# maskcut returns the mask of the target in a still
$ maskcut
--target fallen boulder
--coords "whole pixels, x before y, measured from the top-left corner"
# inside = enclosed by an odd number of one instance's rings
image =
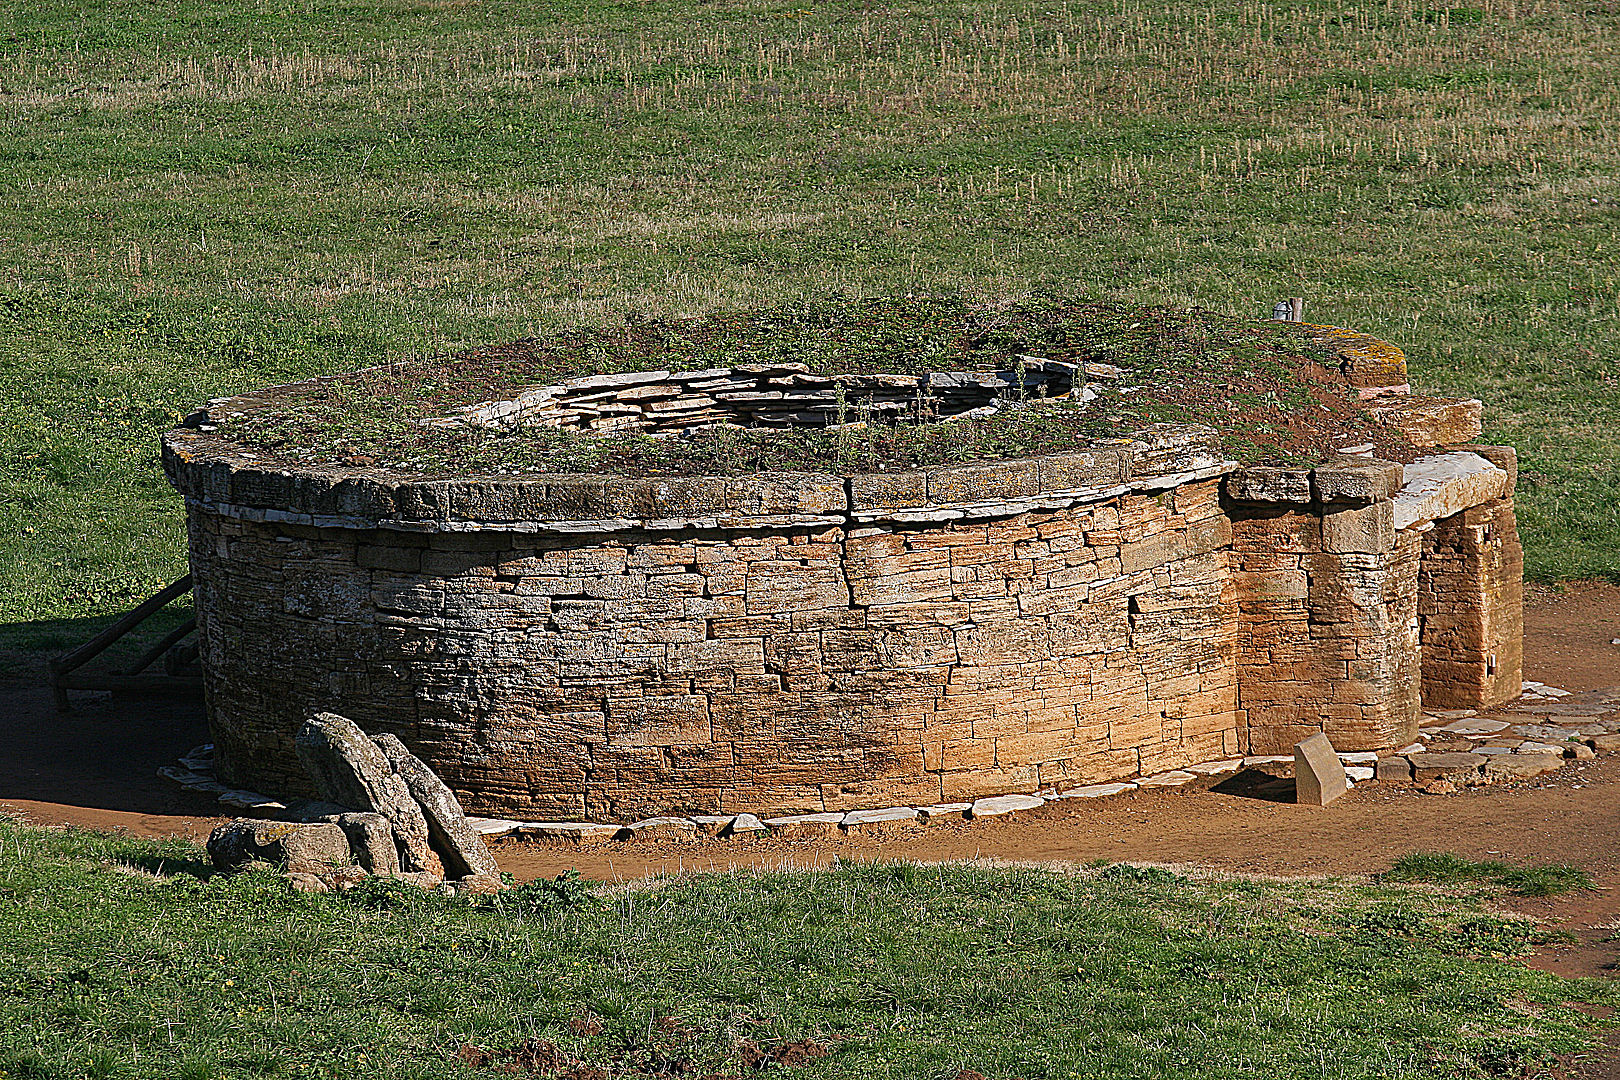
[[[404,780],[396,775],[381,749],[353,722],[336,714],[319,713],[303,724],[295,736],[295,749],[322,798],[352,810],[379,813],[389,820],[399,852],[401,872],[443,874],[442,865],[430,846],[426,818]]]
[[[238,819],[213,829],[205,847],[215,868],[226,871],[240,870],[255,862],[266,863],[293,875],[329,876],[335,868],[350,866],[353,862],[349,841],[342,828],[332,823],[300,823],[251,819]]]
[[[396,736],[384,732],[373,739],[395,773],[404,783],[425,817],[430,844],[440,857],[447,878],[460,878],[489,876],[499,880],[500,870],[485,841],[471,826],[457,797],[432,770],[410,752]]]

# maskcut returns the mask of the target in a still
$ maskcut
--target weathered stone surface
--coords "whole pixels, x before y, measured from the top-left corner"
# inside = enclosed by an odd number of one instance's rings
[[[521,835],[544,840],[557,841],[577,845],[614,839],[621,831],[621,827],[614,824],[582,822],[525,822],[516,830]]]
[[[1398,782],[1409,782],[1413,779],[1411,763],[1404,757],[1385,757],[1378,760],[1375,766],[1375,778],[1381,781]]]
[[[1446,518],[1509,494],[1506,473],[1479,455],[1466,452],[1453,452],[1421,458],[1405,467],[1405,483],[1393,501],[1394,528],[1407,529],[1418,523]]]
[[[741,813],[732,818],[722,831],[721,835],[728,837],[745,837],[762,835],[770,831],[756,815],[749,813]]]
[[[763,819],[763,824],[769,828],[772,836],[783,839],[821,839],[839,836],[842,821],[845,815],[841,813],[824,812],[804,815],[792,815]]]
[[[1561,753],[1512,753],[1514,754],[1486,756],[1483,766],[1483,775],[1494,780],[1505,780],[1530,778],[1561,768],[1565,760]]]
[[[284,869],[291,874],[321,875],[352,863],[350,846],[343,829],[334,824],[281,822],[252,819],[240,819],[218,827],[212,831],[207,842],[207,851],[214,866],[222,870],[238,870],[253,862],[263,862]]]
[[[1362,507],[1338,509],[1324,515],[1322,519],[1324,551],[1342,554],[1358,553],[1377,554],[1392,550],[1394,543],[1394,507],[1392,501],[1377,501]]]
[[[1142,777],[1136,781],[1139,788],[1179,787],[1197,779],[1197,775],[1191,772],[1182,770],[1172,770],[1163,773]]]
[[[1326,734],[1316,733],[1297,743],[1294,748],[1294,772],[1296,800],[1299,804],[1325,807],[1348,791],[1349,785],[1345,767],[1336,754]]]
[[[1604,734],[1591,737],[1590,743],[1596,750],[1608,752],[1620,749],[1620,734]]]
[[[1472,753],[1452,752],[1428,752],[1409,755],[1413,771],[1413,779],[1421,785],[1433,779],[1442,778],[1456,782],[1471,779],[1479,774],[1481,766],[1491,759],[1486,756]]]
[[[336,824],[341,828],[358,863],[373,875],[392,876],[400,872],[398,853],[390,821],[380,813],[348,812],[337,816]]]
[[[846,833],[857,835],[884,835],[916,828],[921,824],[919,811],[910,807],[891,807],[879,809],[851,811],[842,819],[841,826]]]
[[[1239,771],[1243,764],[1243,758],[1231,758],[1223,760],[1204,762],[1187,765],[1184,770],[1200,776],[1210,776]]]
[[[975,800],[969,811],[969,816],[975,818],[998,816],[1035,809],[1045,805],[1046,800],[1035,796],[1019,795],[1008,795]]]
[[[429,843],[442,861],[446,878],[461,879],[471,876],[499,876],[499,868],[483,839],[469,824],[459,800],[437,775],[409,751],[397,737],[384,732],[373,739],[396,775],[403,780],[411,796],[421,808],[426,821]]]
[[[1311,473],[1309,469],[1290,469],[1260,466],[1250,466],[1233,473],[1226,479],[1226,489],[1230,497],[1246,502],[1269,503],[1308,503],[1312,500]]]
[[[436,855],[430,850],[426,820],[404,780],[395,775],[385,755],[354,722],[332,713],[319,713],[302,724],[295,738],[298,754],[322,798],[354,810],[382,814],[391,824],[400,855],[399,859],[401,871],[443,873]]]
[[[919,818],[925,822],[930,822],[946,820],[960,820],[965,818],[972,805],[971,803],[957,802],[951,803],[937,804],[918,808]]]
[[[1085,799],[1105,797],[1135,790],[1137,785],[1131,782],[1114,782],[1105,784],[1087,785],[1062,792],[1056,798],[1063,799]]]
[[[1336,456],[1316,467],[1311,474],[1316,498],[1323,503],[1367,504],[1392,499],[1404,482],[1404,470],[1400,463],[1343,456]]]
[[[1409,396],[1394,396],[1382,399],[1368,408],[1368,412],[1378,419],[1399,429],[1413,445],[1421,447],[1443,446],[1470,443],[1480,436],[1483,404],[1480,400]]]
[[[465,876],[450,883],[458,895],[491,895],[503,891],[506,887],[499,874],[478,874]]]
[[[661,816],[636,822],[626,827],[622,835],[631,840],[646,842],[691,839],[697,835],[697,826],[690,818]]]

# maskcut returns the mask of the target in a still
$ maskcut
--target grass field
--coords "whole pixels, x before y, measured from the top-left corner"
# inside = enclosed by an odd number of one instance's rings
[[[1360,328],[1404,344],[1421,388],[1485,398],[1488,437],[1522,449],[1521,518],[1533,577],[1620,576],[1620,270],[1620,9],[1608,1],[1492,0],[1482,8],[1394,1],[1358,6],[1230,2],[909,4],[368,2],[85,4],[8,3],[0,36],[0,529],[0,612],[12,626],[107,613],[182,572],[181,508],[156,467],[156,435],[199,400],[259,385],[638,313],[678,314],[804,297],[935,292],[1001,297],[1037,287],[1263,316],[1279,296],[1306,296],[1308,318]]]
[[[542,882],[477,906],[400,888],[300,897],[270,874],[201,878],[200,851],[182,844],[25,829],[0,820],[0,1076],[16,1079],[298,1077],[497,1077],[525,1042],[619,1077],[744,1074],[748,1053],[800,1049],[800,1066],[770,1065],[763,1075],[949,1080],[970,1069],[992,1080],[1067,1080],[1074,1077],[1473,1077],[1542,1075],[1553,1055],[1580,1049],[1591,1028],[1573,1004],[1620,1005],[1613,982],[1571,982],[1505,962],[1547,935],[1536,923],[1492,913],[1486,901],[1501,891],[1342,881],[1241,881],[1120,865],[1071,873],[978,867],[848,866],[831,871],[709,875],[599,891]],[[1455,859],[1441,867],[1455,884],[1471,876]],[[1527,883],[1571,882],[1565,870]]]

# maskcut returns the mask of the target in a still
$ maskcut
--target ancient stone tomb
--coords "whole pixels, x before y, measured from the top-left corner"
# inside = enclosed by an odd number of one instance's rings
[[[476,812],[625,822],[660,813],[792,813],[937,803],[1090,784],[1246,754],[1279,754],[1318,731],[1340,751],[1389,749],[1413,740],[1422,702],[1437,708],[1493,705],[1519,693],[1519,549],[1513,520],[1513,451],[1477,445],[1479,403],[1408,398],[1399,350],[1343,334],[1334,371],[1410,441],[1406,464],[1335,451],[1311,467],[1239,466],[1211,427],[1158,423],[1061,453],[880,472],[799,471],[729,476],[437,475],[270,455],[233,442],[223,420],[263,406],[254,396],[217,402],[164,440],[165,469],[186,500],[210,716],[223,778],[262,791],[308,793],[292,738],[308,715],[329,709],[403,741]],[[424,425],[548,424],[560,428],[674,435],[705,426],[879,423],[927,400],[938,424],[1001,409],[1009,385],[1058,401],[1087,393],[1086,366],[1029,359],[1015,371],[942,372],[836,378],[787,363],[584,376],[422,419]]]

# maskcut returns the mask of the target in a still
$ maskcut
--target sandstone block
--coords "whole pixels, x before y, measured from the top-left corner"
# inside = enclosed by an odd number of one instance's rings
[[[375,813],[351,812],[337,815],[336,823],[342,829],[359,864],[372,874],[382,876],[395,876],[400,870],[397,847],[395,843],[391,824],[385,816]]]
[[[1410,783],[1413,777],[1411,762],[1404,757],[1386,757],[1378,759],[1375,768],[1375,778],[1381,781]]]
[[[1489,760],[1495,760],[1484,755],[1459,752],[1425,752],[1410,755],[1409,760],[1412,766],[1414,781],[1420,784],[1436,779],[1445,779],[1455,782],[1472,782],[1480,773],[1481,767]]]
[[[1349,788],[1348,778],[1343,764],[1336,754],[1326,734],[1317,733],[1297,743],[1294,748],[1294,771],[1296,803],[1324,807],[1345,793]]]
[[[1395,517],[1393,503],[1387,499],[1362,507],[1333,510],[1324,514],[1322,521],[1322,544],[1325,552],[1378,554],[1390,551],[1394,544]]]
[[[1312,470],[1315,497],[1323,503],[1372,503],[1392,498],[1403,484],[1404,470],[1400,463],[1341,456],[1334,456]]]
[[[1486,758],[1483,767],[1484,776],[1494,781],[1532,778],[1561,768],[1565,760],[1561,754],[1545,753],[1513,753],[1502,755],[1493,755]]]
[[[1312,500],[1311,471],[1306,469],[1291,469],[1261,466],[1249,466],[1226,477],[1226,490],[1231,498],[1246,502],[1267,503],[1308,503]]]

